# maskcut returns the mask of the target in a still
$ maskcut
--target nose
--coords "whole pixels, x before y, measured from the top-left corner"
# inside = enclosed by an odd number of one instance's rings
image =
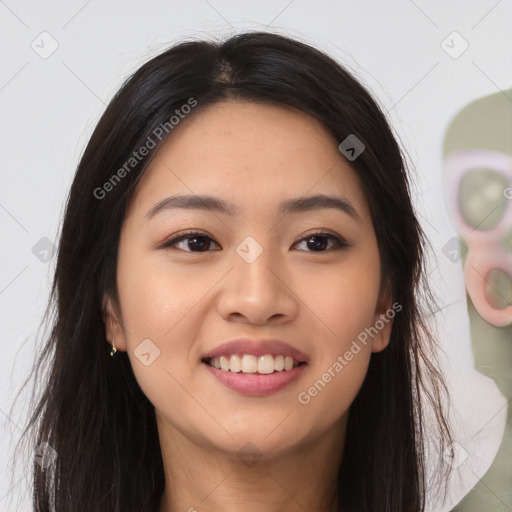
[[[294,285],[290,270],[286,268],[286,262],[275,252],[263,248],[262,252],[254,260],[245,258],[243,252],[235,252],[233,259],[233,268],[222,282],[222,287],[217,303],[217,310],[221,317],[228,321],[258,325],[287,323],[297,316],[299,299],[294,289]]]

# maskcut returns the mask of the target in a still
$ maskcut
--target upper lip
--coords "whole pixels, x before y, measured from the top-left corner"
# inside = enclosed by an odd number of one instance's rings
[[[274,356],[278,355],[289,356],[300,362],[306,362],[309,360],[308,356],[299,350],[280,340],[276,339],[265,339],[259,340],[247,338],[240,338],[222,344],[207,353],[202,355],[200,359],[205,359],[214,358],[231,354],[249,354],[257,356],[270,355]]]

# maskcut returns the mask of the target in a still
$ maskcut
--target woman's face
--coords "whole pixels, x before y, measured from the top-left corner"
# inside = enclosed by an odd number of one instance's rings
[[[334,430],[341,432],[351,404],[365,377],[371,352],[382,350],[387,345],[392,322],[388,318],[371,338],[368,331],[391,306],[379,289],[381,274],[378,249],[368,206],[357,176],[320,123],[305,114],[266,104],[231,100],[213,105],[178,125],[157,154],[138,185],[121,231],[117,273],[120,311],[107,299],[107,308],[120,322],[107,322],[107,339],[115,339],[117,349],[127,351],[138,384],[155,407],[160,432],[178,433],[202,447],[234,454],[249,441],[264,456],[273,456],[311,442]],[[241,338],[253,340],[252,344],[221,349],[232,372],[214,368],[203,358],[226,342]],[[274,370],[285,362],[287,347],[261,346],[262,340],[279,340],[305,355],[296,358],[304,363],[292,370]],[[217,200],[204,207],[154,206],[172,196],[195,199],[206,195]],[[341,207],[307,200],[319,194],[341,199]],[[166,242],[188,232],[198,233],[166,247]],[[216,207],[220,203],[228,205],[228,212]],[[238,363],[249,372],[236,372]]]

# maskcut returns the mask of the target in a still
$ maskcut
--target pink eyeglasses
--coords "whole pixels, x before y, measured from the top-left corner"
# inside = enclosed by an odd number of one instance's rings
[[[468,250],[464,268],[466,287],[476,309],[481,316],[492,325],[502,327],[512,323],[512,156],[501,152],[485,150],[465,150],[452,153],[444,159],[444,174],[447,184],[445,197],[449,213],[459,234],[467,242]]]

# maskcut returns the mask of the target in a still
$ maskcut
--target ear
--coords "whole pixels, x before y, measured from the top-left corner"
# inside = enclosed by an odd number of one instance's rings
[[[103,320],[105,328],[105,336],[107,341],[111,344],[113,339],[117,350],[121,351],[127,351],[127,346],[126,339],[123,327],[120,319],[120,315],[114,305],[113,301],[110,296],[105,295],[103,301],[102,310],[103,308]]]
[[[397,302],[393,303],[389,289],[387,285],[381,288],[381,292],[379,298],[376,308],[372,333],[374,333],[371,344],[371,350],[376,353],[385,349],[389,344],[393,323],[393,319],[397,311],[399,311],[403,308]]]

